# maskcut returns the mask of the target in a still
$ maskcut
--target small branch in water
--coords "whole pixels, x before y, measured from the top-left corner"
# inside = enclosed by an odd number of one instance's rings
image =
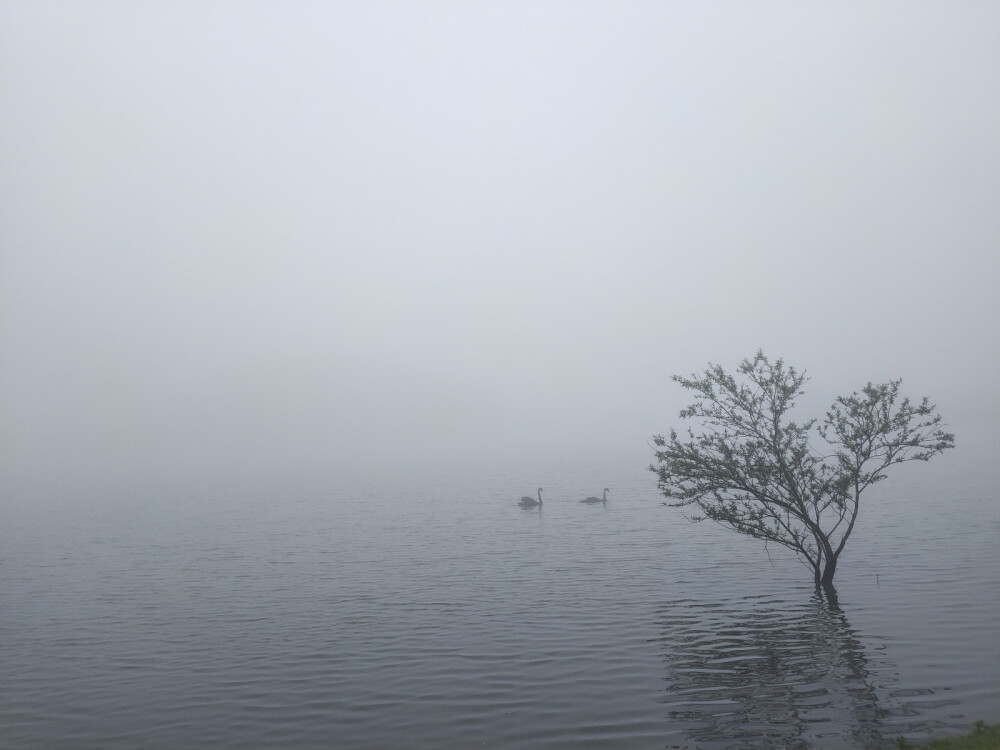
[[[770,564],[773,570],[774,564],[772,559],[767,545],[767,541],[765,540],[764,548],[768,558]]]

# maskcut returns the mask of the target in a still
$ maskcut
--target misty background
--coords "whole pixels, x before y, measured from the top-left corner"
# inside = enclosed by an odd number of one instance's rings
[[[249,482],[391,470],[530,470],[569,461],[649,463],[648,437],[676,425],[687,395],[668,378],[716,362],[730,366],[759,349],[810,372],[805,412],[820,415],[834,397],[875,381],[903,376],[905,394],[931,397],[958,438],[958,450],[939,462],[995,463],[1000,402],[1000,6],[994,3],[692,4],[687,3],[7,2],[0,7],[0,473],[7,489],[80,487],[163,478]]]

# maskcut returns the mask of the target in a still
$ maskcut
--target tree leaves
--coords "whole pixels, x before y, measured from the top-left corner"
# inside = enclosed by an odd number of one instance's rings
[[[673,507],[697,506],[702,514],[698,519],[710,519],[747,535],[780,544],[794,550],[814,572],[817,583],[831,581],[836,562],[856,522],[862,490],[883,479],[888,466],[910,460],[926,460],[954,446],[954,435],[941,430],[941,418],[925,396],[918,405],[899,397],[900,379],[881,384],[868,383],[861,391],[837,398],[820,424],[815,418],[798,425],[788,417],[808,377],[779,359],[772,362],[759,350],[753,358],[744,360],[737,367],[738,378],[712,363],[700,374],[672,379],[693,393],[695,402],[680,411],[681,418],[696,421],[700,431],[690,428],[683,440],[676,431],[652,437],[657,464],[648,467],[659,476],[658,487]],[[819,438],[824,443],[820,451],[813,444]]]

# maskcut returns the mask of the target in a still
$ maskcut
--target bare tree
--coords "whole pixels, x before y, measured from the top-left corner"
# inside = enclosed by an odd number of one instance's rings
[[[695,395],[695,402],[680,412],[680,417],[699,421],[700,432],[689,429],[685,441],[674,431],[653,438],[657,463],[648,467],[659,476],[658,487],[673,507],[696,506],[702,513],[691,520],[713,520],[746,535],[790,548],[813,571],[817,587],[831,588],[838,561],[859,515],[861,492],[886,477],[885,471],[895,463],[928,459],[954,446],[954,435],[943,431],[941,418],[925,396],[917,405],[899,395],[900,380],[867,385],[859,392],[837,398],[821,423],[814,418],[799,425],[788,418],[807,376],[779,359],[772,362],[761,352],[739,364],[736,378],[711,362],[701,375],[672,378]],[[809,444],[813,434],[822,440],[822,451]]]

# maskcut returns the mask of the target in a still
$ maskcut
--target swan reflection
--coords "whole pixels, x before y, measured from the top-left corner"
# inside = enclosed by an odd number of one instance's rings
[[[665,703],[672,721],[682,724],[685,734],[701,748],[881,748],[893,744],[882,734],[882,720],[888,713],[879,703],[864,646],[835,602],[817,596],[799,605],[757,597],[715,604],[689,600],[667,604],[661,611],[663,657],[667,670]]]

